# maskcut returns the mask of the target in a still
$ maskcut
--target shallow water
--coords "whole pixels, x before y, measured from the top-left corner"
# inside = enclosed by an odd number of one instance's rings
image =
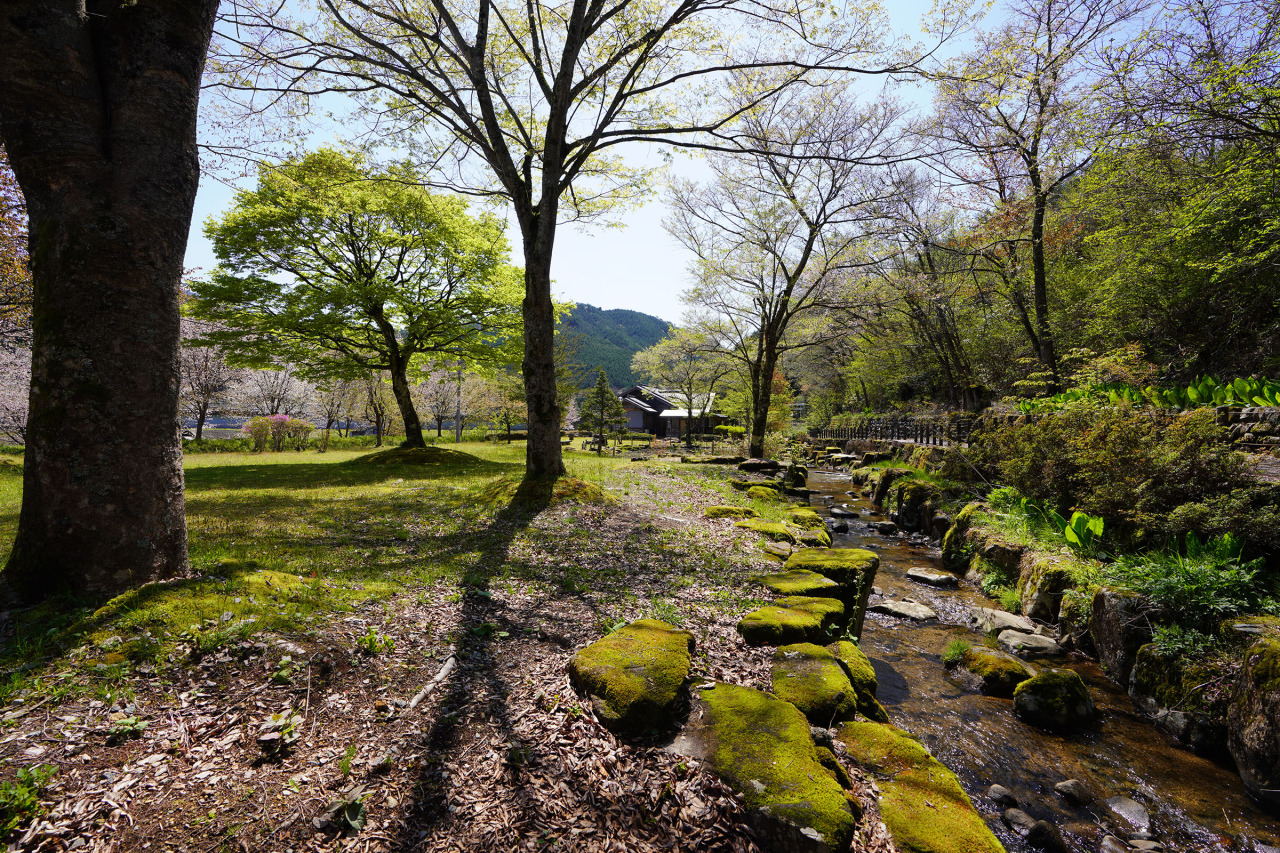
[[[1069,778],[1079,779],[1100,799],[1125,795],[1145,805],[1150,813],[1152,834],[1171,853],[1268,853],[1267,847],[1280,847],[1280,820],[1261,811],[1247,795],[1234,769],[1190,753],[1138,715],[1125,692],[1088,659],[1076,656],[1031,663],[1071,668],[1082,676],[1097,703],[1101,719],[1094,731],[1065,737],[1044,732],[1014,718],[1011,700],[985,696],[953,679],[940,661],[942,650],[955,637],[981,643],[983,635],[965,626],[969,606],[999,607],[964,579],[957,590],[936,589],[906,579],[905,572],[912,565],[942,570],[937,548],[899,536],[884,536],[867,528],[866,522],[886,520],[866,499],[846,494],[852,487],[847,475],[815,472],[809,478],[812,507],[825,517],[832,502],[862,513],[862,519],[849,519],[849,534],[833,534],[833,547],[862,547],[875,551],[882,558],[874,585],[888,597],[917,600],[939,612],[939,621],[917,622],[869,612],[861,646],[873,662],[879,679],[878,696],[894,723],[918,736],[940,760],[956,772],[979,810],[1011,853],[1030,849],[1001,823],[1000,809],[984,795],[989,785],[1000,784],[1012,791],[1023,811],[1056,824],[1074,849],[1093,853],[1112,824],[1100,805],[1074,809],[1054,792],[1054,784]]]

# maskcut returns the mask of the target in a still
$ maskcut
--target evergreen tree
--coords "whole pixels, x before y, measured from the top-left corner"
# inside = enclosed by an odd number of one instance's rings
[[[621,402],[609,386],[607,377],[603,368],[599,368],[595,386],[587,392],[583,401],[581,423],[589,430],[597,436],[597,454],[601,453],[605,439],[605,434],[612,428],[626,424],[626,414]]]

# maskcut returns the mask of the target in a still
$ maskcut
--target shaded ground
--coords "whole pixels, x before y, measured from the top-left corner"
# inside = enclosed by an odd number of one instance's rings
[[[732,626],[758,599],[748,579],[769,563],[753,535],[699,517],[704,505],[726,502],[725,491],[685,470],[652,463],[583,461],[580,472],[607,484],[617,502],[561,505],[533,513],[484,506],[483,494],[519,468],[496,448],[487,459],[453,460],[448,471],[259,456],[222,464],[207,460],[190,472],[193,558],[202,575],[125,601],[37,637],[31,614],[9,613],[0,778],[41,763],[57,770],[41,795],[43,815],[10,840],[23,850],[755,850],[739,801],[692,762],[651,747],[619,745],[569,687],[565,666],[572,652],[624,620],[649,616],[677,623],[696,636],[695,675],[767,688],[768,652],[743,646]],[[257,743],[263,721],[280,712],[301,716],[291,750],[267,757]],[[868,808],[855,850],[887,850],[868,781],[859,797]],[[332,803],[356,803],[346,812],[364,828],[346,836],[324,817]]]

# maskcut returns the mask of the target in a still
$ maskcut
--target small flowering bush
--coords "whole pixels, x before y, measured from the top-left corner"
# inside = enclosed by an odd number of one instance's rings
[[[268,447],[277,452],[289,448],[301,451],[306,448],[308,438],[314,429],[314,425],[304,420],[290,418],[286,415],[277,414],[268,416],[257,416],[252,418],[243,425],[242,431],[252,442],[254,452],[264,452]]]

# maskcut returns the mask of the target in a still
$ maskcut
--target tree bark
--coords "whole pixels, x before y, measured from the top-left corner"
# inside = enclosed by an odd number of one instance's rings
[[[217,6],[216,0],[12,0],[0,12],[0,131],[28,205],[34,298],[32,386],[22,502],[17,535],[4,576],[19,594],[33,601],[64,590],[87,595],[107,595],[183,571],[187,564],[181,440],[178,418],[179,283],[199,172],[195,136],[198,88]]]
[[[554,357],[554,311],[551,297],[550,271],[553,231],[549,233],[535,220],[535,228],[525,229],[525,273],[526,293],[523,302],[523,322],[525,337],[522,367],[525,383],[528,414],[525,481],[548,482],[563,476],[565,472],[559,439],[561,412],[558,404]]]
[[[407,378],[407,364],[396,359],[390,372],[394,397],[405,425],[406,438],[403,446],[419,448],[426,446],[419,417],[416,410]]]
[[[195,434],[195,440],[199,442],[202,438],[202,433],[208,410],[208,403],[201,403],[198,408],[197,424]]]
[[[1037,192],[1035,196],[1031,236],[1033,276],[1033,303],[1038,344],[1037,356],[1053,377],[1055,386],[1060,386],[1056,353],[1050,322],[1047,293],[1047,265],[1044,241],[1044,228],[1048,199],[1042,192]]]

